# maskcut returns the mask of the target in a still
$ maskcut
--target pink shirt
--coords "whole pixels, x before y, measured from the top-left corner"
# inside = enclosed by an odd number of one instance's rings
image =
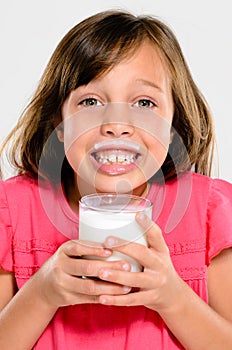
[[[178,273],[203,300],[207,301],[206,269],[212,258],[219,254],[222,249],[232,246],[232,185],[224,181],[188,172],[177,179],[169,182],[165,185],[152,184],[148,196],[153,202],[153,218],[162,228],[164,237],[169,248],[173,263]],[[78,217],[70,208],[59,187],[53,188],[47,183],[40,189],[36,181],[21,175],[0,183],[0,266],[7,271],[14,271],[19,289],[56,250],[61,244],[71,238],[78,238]],[[95,349],[108,350],[161,349],[165,350],[184,349],[167,328],[163,321],[157,313],[142,306],[136,307],[115,307],[92,304],[85,304],[60,308],[53,319],[36,344],[34,350],[47,350],[52,349],[61,350],[91,350]]]

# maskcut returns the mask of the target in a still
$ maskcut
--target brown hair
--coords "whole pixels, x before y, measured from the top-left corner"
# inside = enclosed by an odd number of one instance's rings
[[[149,16],[135,16],[129,13],[120,11],[106,11],[92,16],[73,27],[64,37],[58,45],[51,58],[46,68],[33,98],[17,124],[3,144],[1,152],[7,145],[11,144],[9,155],[10,162],[14,165],[19,173],[27,173],[34,177],[38,176],[39,170],[52,181],[60,181],[60,172],[57,165],[59,158],[63,161],[62,171],[64,176],[73,176],[73,171],[66,158],[64,152],[63,144],[59,142],[54,132],[54,124],[56,119],[61,117],[61,107],[71,91],[82,85],[87,84],[93,79],[98,77],[137,49],[142,42],[147,39],[156,46],[165,62],[170,77],[174,107],[173,127],[175,131],[173,141],[170,146],[169,153],[157,177],[162,171],[165,181],[188,169],[193,168],[195,172],[210,175],[214,140],[212,118],[207,104],[192,78],[178,42],[175,36],[168,26],[156,18]]]

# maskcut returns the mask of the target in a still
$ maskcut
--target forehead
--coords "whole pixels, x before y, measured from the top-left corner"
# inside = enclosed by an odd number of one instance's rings
[[[163,56],[160,49],[154,44],[153,45],[150,41],[146,41],[141,45],[133,52],[126,58],[119,63],[120,65],[126,64],[133,67],[143,70],[153,70],[161,74],[168,75],[168,69]]]
[[[97,84],[103,81],[112,80],[117,84],[121,81],[131,80],[138,81],[141,83],[144,81],[150,82],[154,84],[158,84],[166,88],[170,87],[170,76],[168,68],[164,58],[161,52],[157,46],[148,41],[139,46],[136,50],[130,51],[126,57],[124,57],[118,62],[105,72],[93,80],[90,84],[92,83]]]

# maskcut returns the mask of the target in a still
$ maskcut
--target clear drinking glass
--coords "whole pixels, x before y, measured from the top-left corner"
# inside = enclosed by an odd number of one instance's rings
[[[126,241],[139,243],[147,246],[147,242],[142,229],[136,221],[135,216],[137,212],[144,212],[148,217],[152,218],[152,204],[150,200],[137,196],[125,194],[106,194],[93,194],[82,197],[79,203],[79,239],[90,241],[88,244],[92,242],[98,242],[103,243],[107,236],[116,236]],[[114,251],[112,255],[105,259],[110,261],[115,260],[127,260],[131,265],[131,271],[136,272],[141,271],[141,265],[134,259],[119,252]],[[97,257],[89,256],[85,256],[85,258],[92,259],[100,259]]]

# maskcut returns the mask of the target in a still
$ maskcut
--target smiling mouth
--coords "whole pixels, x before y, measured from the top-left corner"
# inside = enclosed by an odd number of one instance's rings
[[[130,172],[134,170],[138,167],[138,164],[142,158],[142,150],[141,146],[133,142],[124,140],[111,140],[95,144],[90,154],[90,159],[92,160],[93,164],[98,171],[111,175],[117,175],[124,174]]]
[[[94,152],[91,154],[98,163],[105,165],[119,164],[120,165],[129,165],[137,162],[138,158],[140,157],[140,153],[130,152],[131,151],[117,150],[106,150],[104,151]]]

